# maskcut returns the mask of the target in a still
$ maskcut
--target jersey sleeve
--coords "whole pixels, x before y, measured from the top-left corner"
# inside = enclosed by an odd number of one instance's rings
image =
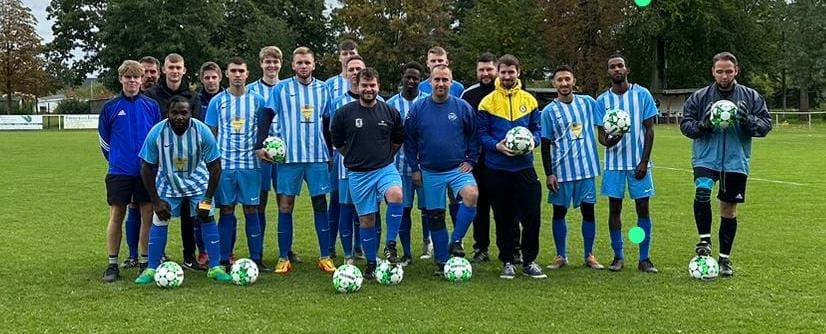
[[[597,126],[603,126],[603,119],[605,115],[606,109],[602,95],[595,100],[593,104],[594,110],[593,114],[594,118],[594,124]]]
[[[201,143],[201,147],[202,155],[206,163],[210,163],[220,158],[220,153],[217,144],[216,140],[212,133],[208,128],[204,127],[200,133],[202,138]]]
[[[652,117],[656,117],[658,115],[658,111],[653,97],[651,93],[646,88],[643,95],[644,97],[644,115],[643,120],[646,120]]]
[[[407,165],[410,167],[412,172],[419,172],[418,144],[418,129],[417,116],[419,108],[422,105],[421,100],[413,103],[407,113],[404,127],[405,137],[403,148]]]
[[[542,110],[540,118],[541,133],[541,137],[545,139],[553,140],[553,129],[554,131],[553,123],[554,119],[552,107],[555,103],[552,101]]]
[[[205,116],[204,121],[208,126],[216,128],[218,127],[218,108],[220,103],[220,94],[219,96],[213,97],[210,102]]]
[[[111,134],[111,125],[109,117],[108,109],[104,108],[101,112],[99,116],[98,128],[99,138],[99,145],[102,153],[104,157],[108,162],[109,158]]]
[[[160,125],[156,125],[151,129],[146,138],[144,142],[140,151],[139,156],[142,160],[152,165],[158,165],[158,157],[159,155],[157,143],[160,131],[164,127]]]

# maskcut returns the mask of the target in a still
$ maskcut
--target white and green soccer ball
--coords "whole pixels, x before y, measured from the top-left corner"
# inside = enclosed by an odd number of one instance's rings
[[[520,126],[512,128],[505,134],[505,146],[517,155],[523,155],[532,151],[535,146],[533,133],[527,128]]]
[[[169,261],[161,264],[157,267],[154,277],[155,284],[161,288],[175,288],[180,286],[184,280],[184,271],[181,266],[174,262]]]
[[[444,275],[447,280],[451,282],[466,282],[470,280],[472,276],[472,268],[471,264],[467,259],[460,257],[452,257],[444,264]]]
[[[709,256],[696,256],[692,258],[688,266],[688,271],[690,276],[695,279],[699,279],[706,280],[713,279],[717,277],[719,273],[719,266],[716,260]]]
[[[250,259],[246,258],[242,258],[235,261],[231,267],[230,274],[233,282],[237,285],[243,286],[247,286],[255,283],[259,275],[259,269],[256,263]]]
[[[363,282],[363,276],[361,270],[354,265],[344,264],[337,268],[333,275],[333,286],[336,291],[343,293],[349,293],[358,291],[361,287]]]
[[[630,115],[626,111],[619,109],[611,109],[606,112],[603,118],[603,127],[606,133],[609,135],[615,136],[622,135],[630,131]]]
[[[378,264],[375,270],[375,275],[376,279],[380,284],[387,285],[397,285],[401,283],[403,279],[404,275],[404,270],[402,266],[398,264],[393,264],[388,261],[383,261]]]
[[[263,143],[263,149],[272,160],[276,163],[281,163],[285,161],[287,152],[285,143],[282,139],[278,137],[273,136],[265,139]]]
[[[713,104],[710,110],[710,123],[716,128],[723,129],[727,128],[733,124],[735,120],[737,113],[737,106],[732,102],[728,100],[719,100]]]

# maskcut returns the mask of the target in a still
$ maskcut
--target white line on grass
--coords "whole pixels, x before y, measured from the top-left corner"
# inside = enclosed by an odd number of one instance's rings
[[[788,185],[801,186],[808,186],[808,184],[794,182],[777,180],[773,180],[753,177],[749,176],[748,180],[752,180],[772,183]],[[693,170],[688,169],[668,167],[658,166],[654,166],[655,168],[660,169],[664,169],[668,170],[684,172],[689,173],[693,173]]]

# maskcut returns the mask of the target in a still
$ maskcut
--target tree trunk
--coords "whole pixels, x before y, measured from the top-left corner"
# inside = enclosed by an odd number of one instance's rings
[[[806,115],[810,110],[808,87],[800,87],[800,109],[799,120],[804,121],[808,121],[808,115]]]

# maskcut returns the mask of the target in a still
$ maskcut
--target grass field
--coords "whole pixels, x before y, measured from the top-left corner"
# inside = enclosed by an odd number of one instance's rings
[[[0,279],[0,332],[66,333],[71,332],[270,332],[660,332],[683,333],[716,332],[823,332],[826,327],[826,264],[821,260],[826,246],[824,211],[826,129],[777,129],[765,139],[755,140],[746,204],[739,209],[739,233],[733,250],[736,277],[707,282],[691,281],[685,271],[697,238],[691,208],[693,185],[690,172],[690,143],[674,126],[659,126],[653,153],[656,193],[650,205],[654,224],[652,259],[662,272],[656,275],[636,273],[637,248],[626,241],[627,269],[619,273],[597,272],[580,267],[581,242],[578,211],[569,215],[569,250],[572,266],[551,273],[547,281],[521,277],[509,282],[498,278],[499,264],[493,261],[476,267],[471,283],[455,285],[431,276],[432,264],[421,260],[408,267],[403,284],[393,288],[367,282],[359,293],[343,295],[333,292],[330,276],[319,271],[311,260],[318,253],[307,198],[298,199],[295,248],[306,260],[287,276],[263,275],[254,286],[244,288],[214,283],[201,274],[188,273],[183,287],[171,291],[133,285],[134,271],[122,272],[123,280],[109,285],[99,281],[106,264],[105,233],[107,210],[103,180],[106,168],[93,131],[0,132],[0,224],[3,228],[0,249],[3,262]],[[606,265],[611,259],[607,227],[607,201],[600,197],[597,207],[599,225],[595,253]],[[540,261],[543,268],[553,257],[549,207],[544,203]],[[276,250],[274,213],[270,213],[265,248],[267,263],[274,265]],[[181,259],[177,224],[172,224],[167,252],[176,259]],[[635,220],[631,202],[626,201],[626,232]],[[716,247],[719,218],[714,220],[714,239]],[[245,253],[245,243],[240,240],[239,253]],[[414,224],[414,238],[419,235],[419,224]]]

